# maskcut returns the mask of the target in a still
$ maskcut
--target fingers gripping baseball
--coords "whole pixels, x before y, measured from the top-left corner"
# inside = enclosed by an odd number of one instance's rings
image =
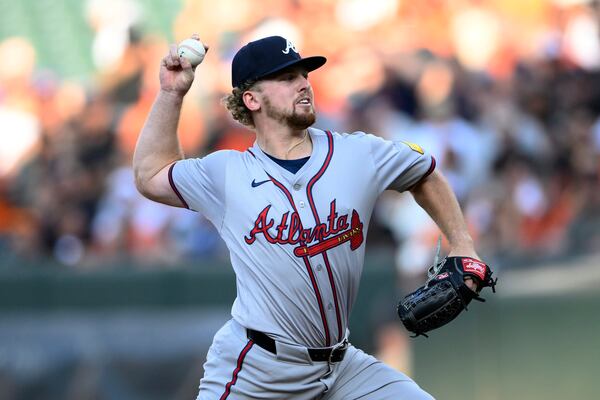
[[[165,91],[185,95],[190,88],[193,82],[195,69],[192,65],[189,60],[178,55],[178,48],[176,44],[171,44],[169,48],[169,52],[165,55],[161,61],[160,74],[160,81],[161,89]],[[191,39],[199,40],[197,35],[193,35]]]

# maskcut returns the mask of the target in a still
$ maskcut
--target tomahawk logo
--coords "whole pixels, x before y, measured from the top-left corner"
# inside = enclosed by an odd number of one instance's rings
[[[297,212],[287,212],[282,215],[278,225],[274,219],[269,217],[270,205],[264,208],[259,214],[248,236],[244,238],[246,243],[250,245],[256,240],[259,235],[263,235],[267,242],[274,244],[295,244],[294,253],[297,257],[311,257],[350,241],[350,250],[355,250],[363,243],[363,225],[357,211],[353,210],[351,215],[338,215],[336,208],[336,203],[334,199],[330,204],[330,211],[325,223],[320,223],[312,228],[304,229]],[[270,230],[273,227],[277,234]]]
[[[290,40],[286,40],[286,47],[283,51],[282,49],[282,53],[287,54],[289,54],[290,50],[292,50],[296,53],[298,53],[298,52],[295,46]]]

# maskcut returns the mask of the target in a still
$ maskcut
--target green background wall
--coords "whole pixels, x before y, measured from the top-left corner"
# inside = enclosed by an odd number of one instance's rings
[[[486,295],[489,300],[486,304],[473,304],[468,312],[450,325],[431,334],[430,338],[411,339],[414,346],[414,379],[438,399],[450,400],[543,399],[597,399],[600,392],[596,386],[600,356],[600,294],[596,292],[556,296],[512,298],[503,297],[501,285],[497,296]],[[31,314],[47,315],[56,312],[114,312],[127,309],[174,311],[189,308],[218,308],[225,314],[235,296],[234,276],[227,265],[207,265],[168,270],[139,271],[122,267],[100,272],[57,271],[52,268],[9,268],[0,272],[0,315]],[[372,262],[366,266],[360,293],[351,321],[351,338],[354,344],[372,352],[377,324],[394,318],[396,297],[394,270],[385,263]]]

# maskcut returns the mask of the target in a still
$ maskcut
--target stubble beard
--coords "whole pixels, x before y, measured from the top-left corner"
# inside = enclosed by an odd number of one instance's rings
[[[295,130],[303,130],[313,125],[316,120],[316,115],[312,106],[310,112],[297,113],[294,106],[294,110],[290,113],[273,106],[271,102],[266,97],[264,100],[265,111],[267,116],[274,119],[279,122],[286,125]]]

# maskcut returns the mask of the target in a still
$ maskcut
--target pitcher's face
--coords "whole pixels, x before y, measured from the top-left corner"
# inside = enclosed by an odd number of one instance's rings
[[[312,125],[316,120],[316,115],[314,107],[314,101],[312,89],[308,80],[308,72],[302,68],[298,67],[294,67],[282,71],[260,82],[261,88],[261,96],[263,108],[267,116],[279,122],[284,123],[294,129],[305,129]]]

